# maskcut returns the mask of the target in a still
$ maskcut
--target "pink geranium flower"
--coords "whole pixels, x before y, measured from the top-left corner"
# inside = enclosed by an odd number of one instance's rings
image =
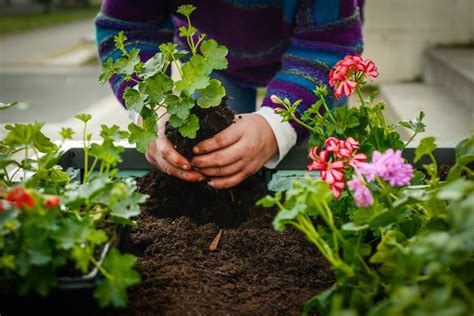
[[[355,202],[358,207],[365,207],[369,206],[373,204],[373,197],[370,191],[364,183],[360,175],[354,175],[353,179],[347,183],[349,188],[353,191],[354,191],[353,195]]]
[[[393,149],[389,149],[383,154],[377,151],[376,150],[373,154],[371,163],[361,163],[357,168],[360,173],[364,175],[367,181],[373,181],[377,176],[387,181],[392,186],[399,186],[408,185],[413,177],[413,167],[409,164],[405,164],[400,150],[394,151]]]

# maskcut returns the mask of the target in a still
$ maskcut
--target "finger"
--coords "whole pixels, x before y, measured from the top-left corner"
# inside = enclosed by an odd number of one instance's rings
[[[161,156],[171,164],[177,168],[179,168],[185,170],[189,170],[191,169],[191,165],[189,161],[184,157],[176,151],[171,143],[168,139],[164,139],[166,140],[161,140],[160,144],[158,147],[158,151]]]
[[[173,176],[185,181],[192,182],[196,182],[203,181],[205,180],[205,176],[204,176],[198,172],[194,171],[185,171],[181,169],[175,167],[165,160],[161,159],[158,164],[159,169],[165,173],[171,176]]]
[[[240,160],[235,163],[222,167],[213,167],[201,169],[199,169],[199,172],[204,175],[208,177],[219,177],[230,176],[235,174],[242,170],[244,168],[245,164],[243,160]]]
[[[233,187],[237,185],[247,178],[250,174],[246,172],[240,172],[231,176],[225,177],[212,178],[209,182],[208,180],[208,185],[216,189],[227,189]]]
[[[204,154],[233,145],[235,143],[240,139],[241,133],[236,132],[231,126],[213,137],[203,141],[198,144],[192,149],[195,154]]]
[[[204,168],[217,167],[223,167],[234,163],[242,159],[242,146],[238,144],[234,144],[221,150],[215,151],[207,154],[195,156],[192,161],[192,166],[198,169]]]

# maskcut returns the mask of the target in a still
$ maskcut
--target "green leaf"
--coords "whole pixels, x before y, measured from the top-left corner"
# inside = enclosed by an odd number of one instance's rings
[[[171,115],[177,116],[180,120],[179,122],[174,122],[177,124],[172,124],[174,128],[181,126],[183,122],[181,120],[186,120],[190,114],[190,110],[195,106],[195,102],[192,98],[184,96],[180,97],[173,95],[169,95],[166,99],[167,108],[167,112]]]
[[[261,206],[265,208],[269,208],[274,206],[278,203],[276,202],[280,202],[282,197],[282,192],[277,192],[274,197],[270,195],[268,195],[258,201],[257,201],[256,205],[259,206]]]
[[[414,163],[418,162],[423,156],[431,154],[436,148],[435,139],[435,137],[428,137],[421,140],[420,143],[415,152]]]
[[[144,86],[144,90],[147,95],[152,98],[152,103],[160,103],[162,98],[164,97],[166,93],[171,91],[174,85],[172,80],[166,75],[162,73],[159,73],[149,78],[143,82]]]
[[[179,28],[179,36],[182,37],[190,37],[195,36],[193,35],[197,33],[197,29],[196,28],[192,26],[186,27],[187,26],[183,26]]]
[[[190,4],[186,4],[178,7],[177,12],[178,13],[188,18],[196,9],[196,8],[194,5]]]
[[[106,62],[102,64],[101,72],[99,76],[99,83],[102,85],[106,83],[109,80],[117,73],[117,69],[116,68],[115,63],[112,58],[108,58]]]
[[[181,67],[182,73],[182,79],[176,83],[176,89],[179,91],[183,91],[186,95],[191,96],[196,90],[205,88],[209,85],[210,79],[204,68],[206,66],[199,60],[199,56],[195,55],[187,62]]]
[[[91,229],[93,229],[93,224],[90,218],[85,218],[79,221],[76,217],[72,217],[62,220],[59,229],[54,237],[57,243],[57,247],[66,250],[72,249],[73,245],[79,245],[79,246],[87,241],[87,237]]]
[[[459,200],[470,193],[474,191],[474,182],[467,180],[463,178],[460,178],[446,184],[438,193],[438,198],[445,200],[449,200],[454,201]]]
[[[90,114],[82,113],[80,114],[78,114],[74,116],[77,119],[85,123],[86,123],[92,119],[92,116]]]
[[[415,120],[410,120],[402,121],[398,122],[398,125],[409,129],[416,133],[426,132],[425,131],[426,126],[422,121],[425,115],[423,111],[421,111],[417,119]]]
[[[62,127],[60,131],[60,136],[64,139],[72,139],[75,133],[73,129],[68,127]]]
[[[94,292],[94,296],[98,301],[101,307],[109,306],[118,307],[125,307],[127,303],[127,288],[140,282],[140,276],[133,268],[136,262],[136,258],[134,256],[127,254],[120,254],[118,250],[112,249],[108,254],[104,260],[102,267],[107,273],[106,277],[102,279],[95,289]]]
[[[285,230],[285,228],[289,221],[293,220],[300,214],[304,214],[306,211],[306,205],[302,204],[296,204],[290,209],[283,209],[278,212],[273,221],[273,225],[274,229],[281,232]]]
[[[225,88],[224,88],[219,80],[215,79],[210,79],[210,83],[207,87],[203,89],[197,90],[199,92],[200,96],[197,101],[197,104],[202,108],[208,108],[217,106],[221,104],[223,98],[226,94]]]
[[[179,131],[182,136],[185,137],[193,139],[196,138],[197,132],[200,128],[199,123],[199,119],[195,114],[191,114],[188,118],[184,124],[179,127]]]
[[[120,31],[116,36],[115,34],[114,39],[115,47],[124,53],[126,53],[124,46],[124,44],[127,39],[127,38],[124,32],[122,31]]]
[[[113,166],[122,161],[121,155],[124,151],[124,146],[115,146],[111,139],[105,139],[102,144],[93,143],[90,147],[89,153],[91,157],[94,157],[100,160],[105,164]]]
[[[171,60],[177,60],[184,56],[185,56],[189,53],[188,52],[184,50],[178,50],[177,48],[177,44],[167,42],[169,43],[164,43],[159,46],[160,51],[167,56]]]
[[[129,142],[136,145],[137,150],[142,153],[145,153],[148,147],[149,142],[156,140],[157,136],[157,132],[156,121],[155,117],[148,117],[143,120],[143,128],[133,123],[128,125],[129,135]]]
[[[350,222],[351,223],[347,223],[341,226],[342,230],[356,232],[368,229],[369,227],[369,225],[358,225],[354,223]]]
[[[127,137],[128,136],[126,131],[124,131],[120,130],[120,127],[116,125],[108,126],[102,123],[101,128],[100,136],[105,140],[119,141]]]
[[[161,72],[165,71],[164,66],[166,61],[165,54],[161,52],[158,52],[144,64],[144,66],[140,74],[142,78],[146,79],[153,76],[158,73]]]
[[[136,112],[136,113],[140,113],[145,105],[146,95],[135,89],[128,87],[127,87],[123,93],[123,97],[125,101],[125,106],[126,106],[128,110],[132,110]]]
[[[168,123],[174,128],[178,128],[184,124],[185,124],[187,117],[186,119],[182,119],[176,115],[171,115],[169,118]]]
[[[227,68],[228,64],[226,57],[228,53],[228,49],[221,45],[219,45],[215,40],[211,39],[210,40],[206,40],[202,42],[201,47],[201,52],[206,59],[206,63],[211,69],[216,70],[222,70]]]

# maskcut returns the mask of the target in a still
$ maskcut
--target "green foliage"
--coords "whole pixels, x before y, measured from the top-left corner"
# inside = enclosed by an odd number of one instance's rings
[[[345,190],[339,199],[335,200],[326,182],[307,179],[294,181],[290,190],[260,199],[258,205],[277,208],[278,212],[273,223],[275,230],[282,231],[291,226],[302,232],[327,260],[335,273],[336,281],[333,286],[308,301],[303,310],[304,315],[311,314],[315,308],[322,315],[367,315],[371,316],[394,315],[471,315],[474,311],[474,278],[470,272],[474,258],[474,173],[471,168],[474,161],[474,134],[469,138],[460,142],[456,148],[456,163],[450,171],[447,180],[443,182],[438,178],[438,166],[434,153],[436,146],[435,137],[423,138],[415,151],[415,163],[426,157],[432,162],[424,165],[427,176],[416,170],[410,183],[416,187],[402,186],[390,186],[381,180],[366,184],[374,201],[366,207],[356,207],[352,190]],[[301,116],[297,110],[300,100],[294,102],[273,96],[271,100],[280,107],[275,111],[282,116],[282,121],[294,121],[310,131],[310,145],[324,148],[326,139],[333,137],[344,140],[351,136],[360,143],[359,151],[370,156],[376,150],[383,153],[388,149],[403,150],[417,135],[425,130],[423,111],[416,120],[388,124],[383,114],[384,102],[374,103],[374,96],[364,99],[358,86],[360,105],[356,107],[340,107],[331,111],[327,105],[329,96],[327,87],[319,87],[314,91],[318,100]],[[397,127],[408,128],[413,134],[406,143],[401,142]],[[350,172],[344,180],[350,180],[354,172]]]
[[[115,166],[122,161],[121,155],[125,148],[115,143],[127,138],[130,134],[115,125],[111,126],[102,125],[100,134],[102,142],[90,143],[90,135],[87,131],[87,123],[93,118],[87,114],[80,114],[75,117],[83,122],[84,161],[83,180],[72,178],[69,174],[56,165],[62,154],[59,147],[41,132],[42,123],[6,125],[6,136],[0,142],[0,277],[14,278],[17,282],[19,294],[27,294],[33,291],[45,297],[58,283],[58,272],[67,268],[74,268],[83,274],[89,273],[93,267],[97,267],[104,278],[95,290],[95,296],[101,306],[123,307],[126,303],[126,288],[140,281],[139,275],[132,269],[136,259],[130,255],[122,255],[116,249],[110,250],[102,263],[98,255],[110,246],[110,241],[116,239],[117,225],[135,225],[133,218],[140,213],[140,205],[148,197],[137,192],[135,180],[116,178]],[[72,138],[74,131],[70,128],[61,128],[60,133],[63,140]],[[23,181],[14,180],[10,174],[24,173]],[[24,158],[17,161],[11,157],[24,153]]]
[[[212,39],[206,39],[206,34],[199,33],[197,29],[192,26],[190,16],[197,8],[192,5],[183,5],[178,8],[177,12],[187,18],[187,25],[179,28],[179,36],[186,40],[190,52],[178,49],[177,43],[164,43],[159,46],[160,51],[145,63],[140,60],[139,50],[133,48],[128,50],[126,43],[128,39],[123,31],[114,36],[115,47],[121,52],[121,56],[115,60],[109,59],[103,63],[99,81],[103,84],[114,76],[120,76],[121,80],[133,82],[136,86],[126,88],[123,95],[124,102],[128,110],[132,110],[141,116],[144,126],[138,126],[134,123],[129,125],[129,141],[136,144],[140,152],[146,151],[148,143],[156,139],[156,129],[152,129],[150,125],[159,121],[166,113],[170,114],[170,122],[173,127],[178,129],[182,137],[195,138],[199,129],[199,118],[192,112],[195,105],[204,109],[220,105],[226,93],[220,81],[216,79],[211,79],[211,75],[214,70],[223,70],[229,65],[226,58],[229,50]],[[175,66],[179,73],[179,78],[174,81],[169,75],[171,65]],[[185,60],[181,65],[177,62],[185,56]]]

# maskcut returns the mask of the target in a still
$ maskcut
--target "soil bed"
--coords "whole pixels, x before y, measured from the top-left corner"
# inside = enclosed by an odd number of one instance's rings
[[[221,228],[210,219],[203,217],[192,211],[188,216],[169,217],[170,213],[160,211],[164,195],[169,203],[191,199],[188,203],[193,204],[193,189],[170,185],[169,181],[173,181],[157,171],[153,171],[140,181],[141,191],[152,196],[143,207],[143,212],[138,221],[138,227],[131,231],[128,248],[139,257],[137,268],[142,277],[142,283],[129,291],[129,308],[123,313],[140,314],[149,313],[178,315],[187,314],[286,314],[299,314],[305,301],[330,286],[334,281],[329,266],[313,246],[303,239],[301,233],[291,230],[281,234],[273,230],[271,223],[275,213],[271,210],[255,207],[255,201],[267,194],[264,180],[258,174],[233,190],[234,202],[226,207],[232,211],[246,211],[246,218],[237,227],[223,228],[221,238],[215,251],[210,251],[209,246]],[[226,201],[230,190],[217,191],[203,203],[225,207],[219,204],[219,199]]]

